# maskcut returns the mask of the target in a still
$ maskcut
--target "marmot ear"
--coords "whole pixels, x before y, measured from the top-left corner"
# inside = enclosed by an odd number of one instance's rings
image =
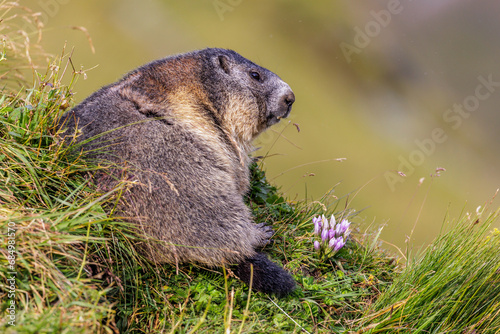
[[[226,74],[230,74],[230,61],[227,56],[223,55],[219,55],[217,58],[218,63],[221,68],[223,69]]]

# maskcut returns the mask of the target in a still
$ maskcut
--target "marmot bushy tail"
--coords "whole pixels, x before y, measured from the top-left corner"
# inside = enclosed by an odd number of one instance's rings
[[[93,94],[62,117],[60,125],[66,138],[73,138],[76,130],[76,139],[87,158],[111,164],[108,172],[95,175],[96,185],[105,185],[125,179],[131,185],[121,199],[115,214],[135,224],[138,229],[155,241],[138,247],[152,262],[197,262],[212,266],[239,264],[235,271],[245,282],[249,283],[250,263],[254,266],[253,287],[257,290],[282,296],[292,291],[296,285],[289,274],[256,250],[264,247],[273,233],[270,227],[253,223],[250,211],[244,204],[243,197],[249,189],[249,154],[253,149],[250,142],[264,130],[289,114],[295,98],[290,87],[272,72],[255,64],[233,51],[222,49],[204,49],[155,61],[131,72],[118,82],[105,87]]]

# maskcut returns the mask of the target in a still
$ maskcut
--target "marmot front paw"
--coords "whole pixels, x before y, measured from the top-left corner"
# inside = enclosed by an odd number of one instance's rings
[[[261,237],[257,246],[258,247],[263,247],[267,245],[270,241],[271,237],[274,235],[274,231],[272,227],[263,223],[258,223],[260,224],[256,224],[258,229],[261,233]]]

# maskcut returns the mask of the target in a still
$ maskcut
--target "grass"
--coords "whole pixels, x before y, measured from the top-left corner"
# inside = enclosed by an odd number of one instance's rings
[[[4,96],[0,112],[0,170],[2,182],[0,188],[0,229],[4,232],[15,231],[13,239],[3,238],[0,246],[6,257],[2,259],[0,274],[5,282],[14,271],[16,287],[13,299],[9,297],[9,289],[1,289],[2,311],[7,312],[10,301],[14,300],[16,307],[15,327],[9,326],[9,317],[0,319],[0,329],[6,332],[27,333],[151,332],[211,332],[215,329],[226,328],[228,332],[300,332],[302,327],[311,333],[321,328],[344,330],[346,326],[333,315],[345,313],[344,319],[354,319],[365,299],[372,296],[370,289],[383,283],[366,283],[368,275],[377,275],[378,261],[385,266],[383,254],[367,249],[353,240],[334,262],[320,263],[311,249],[312,215],[336,210],[340,200],[329,203],[292,203],[286,200],[265,180],[265,174],[255,163],[252,167],[251,191],[246,199],[255,214],[256,221],[274,224],[276,231],[274,242],[267,251],[294,273],[302,288],[288,299],[280,300],[259,294],[252,294],[245,285],[233,278],[229,270],[203,268],[195,265],[171,266],[156,266],[144,260],[134,249],[134,243],[142,240],[131,227],[108,216],[103,208],[112,204],[121,190],[120,186],[103,195],[89,184],[89,177],[97,168],[70,154],[70,150],[57,140],[54,123],[61,111],[60,102],[70,98],[71,89],[58,82],[41,80],[44,85],[13,96]],[[13,267],[7,262],[9,254],[14,256]],[[13,251],[9,253],[9,240],[14,240]],[[59,65],[51,68],[64,67],[59,58]],[[44,77],[57,77],[52,73]]]
[[[108,214],[126,183],[100,193],[91,183],[91,174],[103,166],[94,166],[70,153],[71,149],[59,141],[54,125],[61,113],[71,105],[72,91],[80,73],[72,69],[70,57],[64,53],[55,59],[42,71],[34,67],[22,44],[16,45],[16,35],[6,34],[0,69],[0,76],[11,78],[0,96],[0,230],[3,236],[0,242],[0,302],[0,332],[11,333],[306,333],[394,333],[398,332],[447,333],[492,333],[498,330],[499,288],[499,233],[487,234],[495,214],[474,225],[475,218],[463,218],[457,223],[450,223],[448,230],[424,251],[408,259],[406,266],[399,266],[396,258],[377,247],[379,231],[353,233],[347,245],[332,258],[322,260],[312,247],[313,232],[312,215],[323,214],[347,217],[360,227],[354,210],[348,207],[348,196],[338,199],[328,194],[318,201],[288,201],[269,181],[258,162],[251,167],[251,188],[246,200],[257,221],[272,224],[276,233],[265,251],[292,273],[298,284],[298,290],[284,300],[254,292],[235,278],[229,268],[206,268],[193,264],[159,266],[149,262],[135,251],[134,244],[145,240],[130,226]],[[23,62],[34,74],[33,84],[29,84],[15,70]],[[0,22],[4,30],[14,26],[13,19]],[[27,16],[30,12],[15,6],[9,10],[21,10]]]
[[[500,329],[500,251],[500,231],[496,230],[490,231],[492,222],[498,217],[498,211],[484,218],[480,217],[464,217],[456,223],[447,225],[448,231],[440,236],[420,254],[411,259],[403,272],[395,280],[390,288],[369,309],[362,321],[365,331],[371,333],[498,333]]]

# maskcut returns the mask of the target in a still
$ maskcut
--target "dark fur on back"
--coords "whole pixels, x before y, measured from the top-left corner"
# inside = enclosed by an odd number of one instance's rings
[[[123,196],[117,214],[136,224],[139,230],[159,242],[145,245],[141,248],[151,260],[157,262],[198,262],[213,266],[240,263],[242,269],[236,271],[248,283],[247,263],[254,263],[254,286],[257,290],[282,295],[294,288],[293,280],[287,273],[256,250],[266,244],[273,231],[268,227],[254,224],[249,210],[243,202],[243,195],[247,192],[249,183],[248,166],[252,140],[265,129],[289,114],[294,98],[291,88],[273,73],[249,61],[233,51],[221,49],[206,49],[155,61],[133,71],[117,82],[101,89],[63,116],[61,125],[69,139],[78,130],[77,142],[81,142],[88,158],[114,164],[111,173],[113,177],[126,180],[133,184]],[[96,184],[115,182],[113,178],[103,173],[96,175]],[[270,280],[288,282],[280,288]]]

